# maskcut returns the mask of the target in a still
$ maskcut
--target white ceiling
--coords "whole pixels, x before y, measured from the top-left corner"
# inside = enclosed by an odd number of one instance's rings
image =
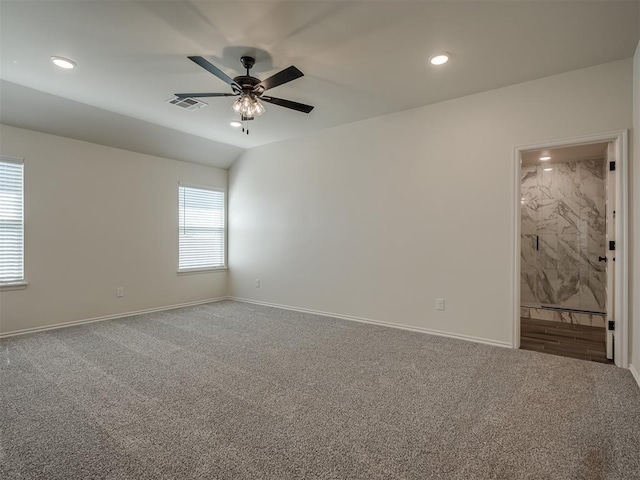
[[[106,118],[111,112],[209,140],[246,148],[305,134],[317,130],[632,56],[638,41],[638,2],[594,1],[551,2],[529,1],[496,2],[340,1],[191,2],[187,1],[34,1],[0,2],[1,77],[4,81],[102,109]],[[239,56],[249,53],[258,57],[252,73],[262,79],[293,64],[305,73],[304,77],[269,91],[271,95],[313,105],[317,108],[308,115],[268,104],[266,114],[253,122],[249,137],[230,127],[232,98],[204,99],[210,106],[192,113],[165,103],[176,91],[230,91],[228,86],[187,59],[187,55],[202,55],[232,77],[241,73]],[[39,108],[24,89],[19,103],[37,110],[38,130],[46,131],[57,121],[60,111]],[[68,57],[78,62],[78,68],[65,72],[48,61],[53,54]],[[450,63],[439,68],[428,65],[428,56],[443,50],[453,54]],[[3,111],[1,121],[11,124],[19,123]],[[207,163],[228,166],[228,159],[217,163],[215,159]],[[110,139],[94,140],[108,145]]]
[[[228,168],[242,152],[241,148],[190,134],[84,104],[8,82],[0,80],[0,118],[4,123],[28,129],[76,139],[141,153],[224,168]]]

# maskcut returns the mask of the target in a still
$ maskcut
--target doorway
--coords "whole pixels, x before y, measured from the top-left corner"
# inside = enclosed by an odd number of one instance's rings
[[[626,131],[590,137],[516,148],[517,177],[516,249],[514,288],[516,295],[513,347],[627,367],[626,328],[626,269],[623,262],[622,239],[626,234],[626,184],[620,180],[626,176]]]

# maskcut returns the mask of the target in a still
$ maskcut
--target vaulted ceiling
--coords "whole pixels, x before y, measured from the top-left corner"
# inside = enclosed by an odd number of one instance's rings
[[[552,2],[528,1],[495,2],[348,1],[160,1],[32,1],[0,2],[1,56],[0,120],[4,123],[158,155],[228,167],[243,149],[309,133],[314,131],[581,68],[631,57],[638,42],[639,2],[594,1]],[[228,86],[187,59],[189,55],[202,55],[232,77],[241,74],[240,55],[251,54],[258,60],[251,74],[263,78],[293,64],[306,76],[272,90],[269,94],[316,106],[309,115],[267,104],[265,114],[252,122],[250,136],[230,127],[232,98],[203,99],[209,106],[195,111],[187,111],[166,103],[173,93],[188,91],[230,91]],[[71,58],[79,65],[75,70],[61,70],[49,61],[52,54]],[[427,62],[430,55],[443,51],[451,53],[450,63],[436,68]]]

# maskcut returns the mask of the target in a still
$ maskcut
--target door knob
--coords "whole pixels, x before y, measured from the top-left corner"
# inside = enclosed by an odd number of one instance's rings
[[[599,261],[602,262],[607,262],[607,257],[605,256],[606,257],[599,256]]]

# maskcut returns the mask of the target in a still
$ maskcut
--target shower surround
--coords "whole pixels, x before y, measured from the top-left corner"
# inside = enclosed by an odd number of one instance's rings
[[[551,306],[562,309],[605,313],[606,263],[598,259],[606,255],[605,200],[606,196],[605,173],[606,163],[604,159],[596,159],[527,167],[522,168],[521,191],[521,304],[527,307]]]

